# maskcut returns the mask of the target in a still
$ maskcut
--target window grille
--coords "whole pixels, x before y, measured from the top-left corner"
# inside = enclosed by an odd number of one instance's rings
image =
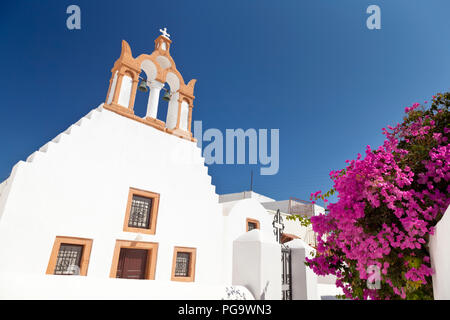
[[[148,229],[151,218],[152,199],[135,195],[133,195],[130,215],[128,225],[130,227],[139,228],[143,228]]]
[[[258,227],[256,223],[252,222],[248,222],[248,231],[250,231],[254,229],[257,229]]]
[[[83,249],[83,245],[61,244],[58,254],[54,274],[57,275],[80,275],[80,267],[81,257]]]
[[[190,264],[191,254],[187,252],[178,252],[177,254],[176,261],[175,276],[178,277],[188,277],[189,275],[189,268]]]

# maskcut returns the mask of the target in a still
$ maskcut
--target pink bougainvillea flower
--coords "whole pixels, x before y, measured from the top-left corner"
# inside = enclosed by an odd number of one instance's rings
[[[337,202],[331,203],[324,199],[327,204],[327,212],[311,218],[312,227],[317,236],[317,253],[315,257],[307,259],[307,264],[319,275],[333,274],[337,277],[336,285],[341,288],[345,296],[352,299],[406,299],[410,293],[414,297],[419,294],[426,295],[430,291],[432,270],[430,266],[430,258],[425,248],[429,236],[434,234],[435,226],[450,203],[450,147],[448,143],[450,136],[449,123],[442,125],[442,121],[448,121],[448,108],[445,103],[437,102],[434,95],[433,104],[443,105],[437,110],[419,108],[419,102],[405,108],[406,120],[402,123],[384,128],[382,132],[386,139],[382,145],[374,150],[367,145],[364,157],[359,153],[355,160],[346,160],[346,169],[330,171],[330,177],[334,182],[333,189],[338,195]],[[381,290],[370,290],[365,287],[356,287],[364,282],[351,279],[367,280],[371,265],[380,268],[383,286]],[[323,197],[321,190],[311,194],[311,198]],[[438,97],[450,103],[450,93]],[[412,287],[407,281],[411,281],[416,284]],[[418,151],[428,147],[426,152]]]

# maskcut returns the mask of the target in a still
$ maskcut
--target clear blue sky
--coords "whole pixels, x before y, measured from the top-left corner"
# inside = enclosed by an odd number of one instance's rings
[[[328,171],[344,167],[346,159],[354,158],[368,145],[377,146],[382,143],[381,127],[401,121],[405,106],[428,99],[436,92],[450,90],[450,0],[370,0],[303,0],[264,1],[260,0],[192,1],[107,1],[3,1],[0,13],[0,26],[2,73],[0,77],[0,180],[6,178],[17,161],[22,160],[105,100],[112,65],[119,55],[122,39],[128,40],[134,55],[152,52],[159,28],[167,27],[173,41],[171,52],[185,80],[197,78],[194,120],[203,120],[203,128],[220,128],[224,133],[226,128],[280,128],[280,171],[275,176],[259,176],[259,166],[243,165],[212,165],[209,170],[218,193],[236,192],[249,189],[250,169],[255,171],[254,190],[277,199],[284,199],[293,196],[306,199],[311,192],[331,187]],[[374,3],[381,7],[382,29],[371,31],[366,28],[366,7]],[[66,28],[66,7],[75,3],[81,7],[81,31],[71,31]],[[136,110],[145,109],[145,99],[138,96]]]

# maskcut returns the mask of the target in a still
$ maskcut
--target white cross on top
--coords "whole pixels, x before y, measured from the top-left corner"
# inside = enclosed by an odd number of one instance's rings
[[[165,29],[159,29],[160,33],[161,32],[163,36],[169,39],[170,38],[170,34],[167,33],[167,28],[163,28]]]

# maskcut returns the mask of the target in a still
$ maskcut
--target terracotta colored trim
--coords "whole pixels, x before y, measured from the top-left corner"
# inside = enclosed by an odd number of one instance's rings
[[[110,105],[104,105],[103,108],[135,121],[139,122],[152,127],[161,131],[166,132],[183,139],[190,141],[196,142],[197,140],[193,138],[191,132],[187,132],[183,130],[180,130],[174,134],[174,130],[164,127],[161,123],[165,124],[161,120],[149,118],[141,118],[135,115],[126,108],[122,106],[111,103]]]
[[[283,231],[282,235],[288,238],[295,239],[301,238],[300,237],[293,234],[285,233]]]
[[[122,43],[122,48],[120,57],[116,61],[111,71],[112,74],[110,82],[110,88],[116,71],[117,71],[117,77],[116,88],[112,99],[112,103],[118,105],[118,101],[122,85],[122,82],[124,75],[130,76],[133,81],[137,81],[133,84],[127,108],[132,112],[134,107],[134,103],[137,86],[138,76],[141,71],[139,66],[136,62],[132,55],[130,47],[127,42],[123,40]],[[108,98],[110,89],[108,89],[108,93],[107,100]]]
[[[57,259],[61,244],[83,245],[82,255],[80,261],[80,276],[86,276],[88,268],[90,256],[93,240],[89,239],[73,237],[60,236],[56,236],[55,240],[50,257],[46,272],[46,274],[53,274],[56,266]]]
[[[172,281],[189,282],[193,282],[195,281],[195,277],[196,255],[196,248],[182,247],[174,247],[173,259],[172,268],[171,279]],[[189,253],[191,254],[190,258],[189,271],[189,276],[185,277],[183,277],[175,276],[176,261],[177,253],[179,252],[184,252]]]
[[[192,134],[192,133],[178,128],[172,129],[168,129],[167,127],[167,132],[171,133],[171,134],[184,139],[188,140],[193,141]]]
[[[179,129],[180,127],[181,110],[183,100],[179,99],[178,102],[177,120],[176,124],[175,129]]]
[[[128,200],[126,210],[124,223],[123,227],[123,231],[128,232],[141,233],[146,234],[150,234],[154,235],[156,232],[157,214],[158,216],[160,194],[148,191],[132,188],[129,189]],[[129,227],[128,225],[131,209],[133,195],[141,196],[152,199],[151,215],[151,219],[149,222],[149,229]]]
[[[130,46],[127,42],[123,40],[121,54],[114,64],[107,95],[106,103],[108,99],[114,77],[115,72],[118,71],[116,85],[111,104],[103,106],[107,109],[129,118],[153,127],[159,130],[196,143],[191,131],[192,125],[192,110],[194,97],[194,89],[197,79],[192,79],[186,85],[181,74],[177,69],[174,61],[170,54],[171,40],[160,35],[155,41],[155,48],[151,55],[142,54],[136,58],[133,58]],[[158,119],[144,118],[140,118],[133,113],[139,79],[139,75],[142,71],[141,66],[144,60],[150,60],[156,67],[156,80],[162,83],[166,83],[167,74],[170,72],[179,78],[179,89],[177,90],[182,98],[186,99],[189,105],[189,113],[187,121],[187,131],[180,129],[181,104],[179,101],[177,120],[175,127],[176,131],[170,131],[165,126],[165,122]],[[118,104],[124,75],[130,75],[133,81],[128,106],[122,106]],[[159,56],[164,56],[169,60],[171,65],[169,68],[163,69],[156,59]],[[162,50],[161,46],[162,42],[166,44],[166,50]]]
[[[138,80],[139,78],[135,76],[136,77],[132,78],[132,85],[128,109],[134,113],[134,106],[136,95],[138,84]]]
[[[191,128],[192,120],[192,115],[193,105],[190,104],[189,107],[188,123],[188,132],[192,132]]]
[[[250,231],[248,230],[249,228],[248,229],[249,222],[257,224],[256,225],[256,229],[260,229],[260,222],[258,220],[250,218],[247,218],[246,221],[246,232]]]
[[[103,105],[104,109],[108,110],[131,119],[135,115],[129,109],[122,106],[116,104],[112,102],[112,103],[108,105]]]
[[[162,131],[166,132],[165,127],[165,122],[161,120],[154,118],[148,117],[146,117],[144,118],[145,124],[147,124]]]
[[[134,241],[120,240],[116,240],[116,244],[114,250],[112,264],[110,274],[110,278],[116,278],[117,270],[121,248],[140,249],[148,250],[146,270],[145,279],[148,280],[154,280],[155,278],[156,267],[158,247],[158,243],[148,242]]]
[[[285,243],[292,240],[297,239],[299,239],[299,237],[295,235],[286,233],[283,233],[281,237],[281,243]]]

